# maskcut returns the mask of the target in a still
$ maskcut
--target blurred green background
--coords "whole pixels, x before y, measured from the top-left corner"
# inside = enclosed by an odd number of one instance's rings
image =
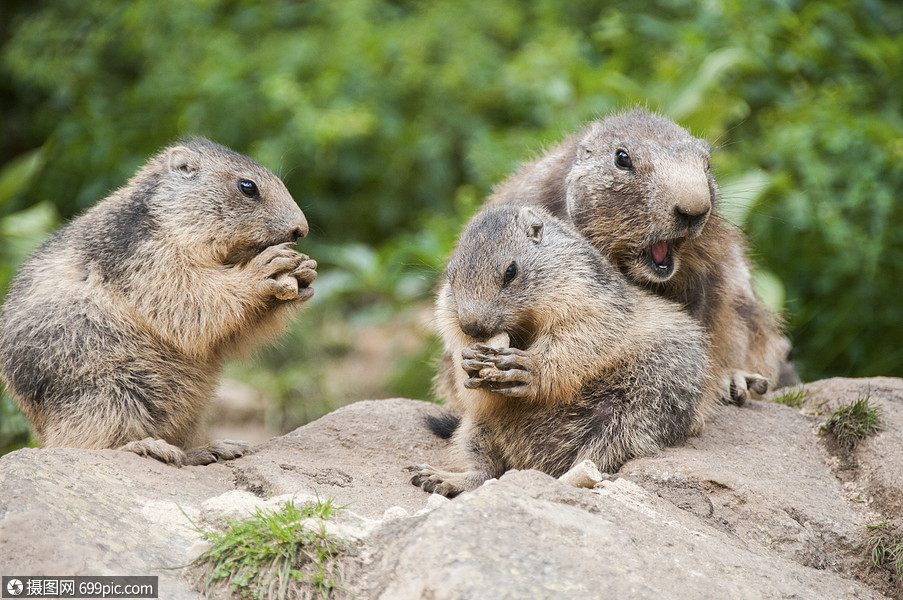
[[[616,2],[471,0],[433,1],[326,0],[254,2],[239,0],[5,0],[0,15],[0,290],[4,290],[20,261],[57,226],[122,184],[149,156],[178,136],[203,135],[250,155],[280,175],[312,223],[311,236],[299,246],[322,264],[315,297],[283,341],[227,366],[226,376],[246,383],[266,397],[266,421],[272,431],[286,431],[348,401],[393,395],[427,398],[437,345],[426,327],[431,289],[460,228],[494,186],[524,160],[598,116],[639,103],[660,111],[711,142],[725,213],[748,232],[758,288],[769,303],[784,310],[802,377],[903,375],[903,203],[903,3],[893,1],[689,0]],[[8,398],[0,399],[0,452],[28,442],[27,426]]]

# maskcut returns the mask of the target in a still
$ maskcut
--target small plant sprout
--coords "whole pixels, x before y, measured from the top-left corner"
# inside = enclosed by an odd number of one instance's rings
[[[861,397],[850,404],[840,406],[833,411],[823,426],[823,430],[833,433],[840,445],[849,450],[854,449],[859,442],[867,436],[874,434],[886,427],[881,418],[879,407],[871,404],[868,393],[865,397]]]
[[[887,567],[893,569],[898,578],[903,577],[903,536],[897,533],[893,525],[886,520],[866,526],[866,546],[870,553],[872,565],[877,568]]]
[[[290,500],[279,510],[263,510],[258,508],[256,514],[246,519],[226,519],[226,530],[208,530],[194,526],[212,545],[191,564],[201,568],[197,580],[204,579],[204,593],[207,597],[217,585],[228,585],[232,592],[243,598],[273,600],[299,597],[297,586],[306,587],[304,597],[314,594],[326,599],[334,589],[340,588],[337,560],[347,549],[343,540],[326,533],[326,524],[341,509],[334,506],[331,498],[324,502],[311,502],[298,507]]]
[[[808,394],[803,386],[801,385],[785,389],[782,394],[774,397],[773,401],[777,403],[792,407],[799,407],[803,405],[808,398]]]

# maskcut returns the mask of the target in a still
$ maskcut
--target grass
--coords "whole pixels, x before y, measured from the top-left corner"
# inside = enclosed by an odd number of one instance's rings
[[[792,407],[799,407],[803,405],[807,399],[808,395],[804,387],[800,385],[792,388],[788,388],[779,396],[777,396],[772,400],[777,403]]]
[[[201,568],[196,581],[204,580],[204,594],[209,597],[212,590],[221,585],[228,585],[232,592],[243,598],[270,600],[298,597],[298,583],[310,593],[327,599],[333,590],[341,588],[336,561],[346,550],[346,544],[341,540],[326,533],[326,525],[342,507],[335,507],[331,498],[324,502],[318,501],[296,507],[293,502],[288,502],[279,510],[257,510],[256,514],[246,519],[227,519],[227,527],[224,531],[203,529],[191,523],[212,545],[191,564]]]
[[[871,556],[871,561],[874,567],[879,568],[884,567],[893,568],[898,578],[903,577],[903,536],[896,532],[892,524],[885,520],[875,524],[866,526],[867,535],[866,544]]]
[[[833,411],[823,426],[823,430],[834,433],[840,445],[850,450],[854,449],[862,439],[885,428],[885,425],[881,419],[879,406],[871,405],[868,394],[847,405],[842,405]]]

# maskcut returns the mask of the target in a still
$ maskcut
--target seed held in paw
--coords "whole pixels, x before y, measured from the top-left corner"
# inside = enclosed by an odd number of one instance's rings
[[[501,349],[510,347],[510,340],[509,336],[507,332],[502,332],[484,342],[485,345],[496,349]]]
[[[280,286],[280,292],[276,293],[276,297],[281,300],[291,300],[298,297],[299,293],[299,287],[297,279],[296,279],[289,274],[284,274],[274,279]]]

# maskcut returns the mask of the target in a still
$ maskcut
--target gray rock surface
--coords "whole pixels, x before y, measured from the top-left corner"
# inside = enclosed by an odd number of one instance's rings
[[[903,586],[887,570],[871,568],[863,543],[865,525],[886,519],[903,526],[903,379],[875,378],[858,380],[834,379],[808,384],[806,405],[795,409],[764,401],[725,410],[686,444],[625,464],[616,480],[578,490],[536,471],[514,472],[451,501],[429,496],[409,483],[403,467],[413,463],[447,464],[445,443],[431,436],[422,425],[422,415],[442,409],[428,403],[400,399],[358,402],[257,447],[255,454],[228,463],[178,469],[125,452],[27,448],[0,458],[0,575],[159,575],[162,599],[199,598],[180,569],[202,551],[201,537],[190,522],[209,526],[289,498],[332,497],[349,508],[339,518],[354,546],[343,562],[346,587],[360,598],[903,598]],[[888,427],[847,453],[818,429],[832,408],[867,394],[881,408]]]
[[[767,599],[776,598],[837,598],[860,599],[879,597],[867,589],[827,571],[818,572],[747,545],[725,532],[688,517],[685,512],[624,478],[605,483],[593,491],[576,489],[536,471],[511,472],[472,493],[416,519],[397,521],[371,535],[372,561],[363,571],[371,575],[360,583],[363,598],[410,599],[554,598],[559,599],[615,598],[674,599],[727,598]]]

